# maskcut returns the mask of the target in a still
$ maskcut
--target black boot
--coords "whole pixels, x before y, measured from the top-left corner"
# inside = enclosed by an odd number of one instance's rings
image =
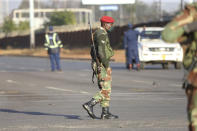
[[[114,115],[109,112],[109,107],[103,107],[102,110],[101,119],[117,119],[119,117],[115,115]]]
[[[94,113],[93,110],[93,105],[94,107],[97,103],[95,99],[93,97],[90,101],[84,104],[83,103],[83,107],[87,112],[91,118],[96,119],[97,118]]]

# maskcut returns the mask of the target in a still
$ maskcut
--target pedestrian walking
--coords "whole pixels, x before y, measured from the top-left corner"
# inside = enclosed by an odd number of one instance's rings
[[[86,110],[90,117],[94,119],[97,118],[94,113],[93,111],[93,107],[98,103],[100,103],[102,108],[101,120],[102,119],[116,119],[119,117],[115,115],[114,115],[109,112],[110,101],[111,89],[111,84],[112,80],[111,76],[112,70],[110,67],[109,63],[110,59],[114,54],[114,53],[110,45],[109,37],[108,36],[108,32],[110,32],[112,28],[114,21],[115,20],[111,17],[107,16],[103,16],[100,20],[101,24],[101,28],[100,26],[94,33],[93,38],[93,42],[95,46],[91,51],[92,61],[92,67],[94,71],[97,78],[98,84],[100,91],[93,96],[92,99],[84,104],[83,103],[83,108]]]

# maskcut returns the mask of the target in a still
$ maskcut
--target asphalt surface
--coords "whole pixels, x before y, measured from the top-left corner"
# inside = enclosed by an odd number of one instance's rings
[[[46,58],[16,57],[0,56],[0,131],[73,131],[90,131],[88,130],[100,131],[104,130],[109,131],[123,130],[124,131],[187,131],[186,98],[181,86],[183,75],[183,70],[176,70],[172,67],[167,70],[163,70],[160,65],[146,66],[144,70],[138,72],[134,70],[130,71],[125,70],[124,63],[111,62],[112,72],[112,90],[110,111],[114,114],[119,115],[119,119],[115,120],[93,120],[87,115],[86,111],[82,108],[82,104],[88,101],[98,90],[96,84],[92,84],[91,80],[92,74],[89,61],[81,61],[63,60],[61,61],[63,72],[50,72],[49,60]],[[97,104],[95,107],[95,112],[98,117],[101,113],[101,107]]]

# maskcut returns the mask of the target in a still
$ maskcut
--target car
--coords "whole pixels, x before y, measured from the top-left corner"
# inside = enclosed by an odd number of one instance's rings
[[[138,50],[141,69],[144,69],[144,66],[147,64],[162,64],[162,68],[164,69],[168,69],[169,63],[174,64],[175,69],[181,69],[182,62],[183,58],[183,50],[179,43],[168,43],[164,42],[161,38],[161,33],[164,28],[162,27],[146,27],[144,32],[143,35],[139,36],[138,39]],[[139,30],[137,31],[141,32],[143,31],[143,27],[139,27],[134,30]]]

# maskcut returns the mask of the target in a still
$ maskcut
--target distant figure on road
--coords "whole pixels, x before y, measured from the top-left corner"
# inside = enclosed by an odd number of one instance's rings
[[[97,56],[92,56],[91,54],[92,58],[95,58],[100,62],[97,62],[93,59],[92,62],[92,67],[96,73],[97,80],[100,91],[89,101],[87,103],[83,104],[83,108],[87,111],[90,117],[94,119],[97,118],[94,113],[93,110],[93,106],[100,102],[102,109],[101,119],[116,119],[119,117],[115,115],[114,115],[109,112],[109,106],[111,91],[111,80],[112,82],[111,76],[112,70],[110,67],[109,63],[110,59],[114,54],[114,53],[111,47],[108,35],[108,32],[110,32],[112,28],[114,21],[115,20],[111,17],[107,16],[104,16],[100,18],[101,23],[101,27],[98,28],[94,33],[93,40],[94,38],[95,47],[94,54]]]
[[[61,71],[60,60],[60,48],[64,47],[63,46],[60,39],[59,38],[58,34],[54,32],[53,31],[53,27],[51,26],[49,26],[49,31],[45,36],[45,45],[44,43],[45,48],[48,52],[50,59],[51,66],[51,70],[52,72],[56,70],[59,71]]]
[[[142,35],[143,33],[143,32],[141,33],[132,29],[132,24],[128,24],[129,29],[128,31],[124,33],[124,39],[123,43],[126,54],[126,62],[127,60],[126,65],[127,67],[130,71],[133,67],[133,60],[134,60],[137,66],[137,70],[141,69],[140,68],[140,64],[138,52],[138,35]]]
[[[185,89],[188,100],[187,110],[189,123],[189,131],[197,131],[197,18],[197,3],[193,3],[193,4],[186,5],[184,10],[180,13],[169,23],[167,25],[162,33],[162,36],[163,40],[171,43],[175,42],[179,42],[180,44],[188,46],[184,55],[183,64],[184,68],[188,71],[188,73],[185,78],[183,85],[184,90]]]

